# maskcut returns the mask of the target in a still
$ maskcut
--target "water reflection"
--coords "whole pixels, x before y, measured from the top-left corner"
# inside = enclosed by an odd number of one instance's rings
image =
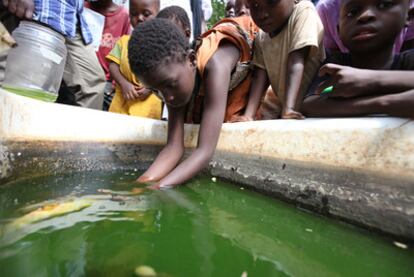
[[[0,268],[6,268],[5,275],[94,275],[117,276],[130,275],[137,265],[150,265],[165,276],[241,276],[242,272],[247,272],[249,276],[268,276],[283,275],[306,276],[376,276],[407,276],[414,271],[414,253],[411,248],[405,251],[394,247],[392,243],[367,232],[314,215],[303,212],[285,204],[238,188],[222,182],[212,183],[209,178],[200,178],[185,186],[170,190],[155,191],[147,190],[134,182],[135,176],[126,177],[122,172],[105,176],[92,174],[66,177],[57,182],[54,178],[34,180],[38,185],[28,186],[24,183],[1,188],[0,195],[6,195],[0,215],[2,228],[0,252]],[[6,232],[4,226],[9,226],[13,221],[35,209],[57,201],[68,201],[68,199],[87,200],[91,205],[78,211],[29,223],[21,228]],[[7,199],[18,199],[17,204]]]

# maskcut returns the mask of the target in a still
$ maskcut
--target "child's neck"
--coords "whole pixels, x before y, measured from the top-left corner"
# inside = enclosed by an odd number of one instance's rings
[[[392,65],[394,57],[393,52],[393,46],[377,51],[373,51],[368,53],[350,53],[351,57],[352,66],[358,68],[368,69],[383,70],[390,69]]]

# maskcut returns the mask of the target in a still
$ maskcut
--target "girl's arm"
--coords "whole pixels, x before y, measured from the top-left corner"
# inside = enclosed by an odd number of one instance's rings
[[[386,114],[392,116],[414,118],[414,109],[412,108],[414,105],[414,88],[400,93],[349,98],[331,98],[327,96],[322,96],[314,95],[306,98],[303,105],[303,111],[306,116],[311,117],[337,117],[360,116],[375,114]]]
[[[300,106],[302,102],[302,97],[300,94],[300,88],[302,81],[304,70],[304,63],[309,51],[309,47],[305,47],[303,48],[289,53],[288,58],[287,68],[286,75],[286,89],[285,96],[281,118],[284,119],[304,119],[303,115],[299,111]]]
[[[249,97],[245,112],[243,116],[241,117],[239,121],[251,121],[255,119],[255,116],[260,103],[261,99],[263,95],[266,91],[270,83],[267,74],[266,70],[258,67],[255,67],[252,74],[252,80],[250,88]]]
[[[170,173],[159,182],[158,186],[163,187],[174,186],[182,183],[188,180],[194,176],[200,171],[207,166],[214,153],[217,144],[225,114],[227,102],[227,96],[231,73],[236,64],[239,59],[240,53],[238,49],[232,44],[227,43],[221,45],[207,64],[203,78],[204,82],[205,96],[204,108],[199,134],[197,147],[189,157],[181,163]]]
[[[325,89],[333,85],[333,92],[328,94],[329,97],[338,97],[349,98],[387,94],[400,93],[414,88],[414,71],[406,70],[407,71],[387,70],[378,70],[360,69],[348,66],[344,66],[336,64],[329,63],[321,67],[319,71],[319,76],[329,75],[328,79],[320,84],[317,89],[317,95]]]
[[[181,158],[184,152],[184,129],[185,107],[178,108],[174,108],[168,107],[169,118],[168,121],[168,132],[167,143],[166,145],[146,172],[138,178],[137,182],[155,182],[160,180],[173,170]]]

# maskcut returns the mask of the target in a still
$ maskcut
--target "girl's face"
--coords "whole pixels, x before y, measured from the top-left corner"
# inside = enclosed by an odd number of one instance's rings
[[[156,69],[146,73],[138,77],[146,87],[153,91],[169,106],[175,108],[182,107],[188,104],[191,98],[195,83],[196,68],[194,51],[182,62],[170,62],[164,65],[160,65]]]
[[[158,1],[150,0],[131,0],[130,3],[130,19],[131,25],[135,28],[138,24],[155,17],[159,11],[159,3]]]

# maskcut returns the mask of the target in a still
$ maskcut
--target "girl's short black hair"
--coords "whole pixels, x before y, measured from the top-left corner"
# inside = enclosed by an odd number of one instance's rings
[[[178,26],[169,20],[161,18],[155,18],[139,24],[134,30],[128,43],[128,56],[131,69],[136,75],[141,75],[159,66],[172,61],[177,62],[183,62],[187,55],[189,48],[188,40]]]
[[[174,6],[169,6],[163,9],[158,13],[156,17],[158,18],[162,18],[174,20],[180,23],[184,28],[190,30],[191,32],[191,25],[190,20],[185,10],[178,6],[176,6],[172,5]]]

